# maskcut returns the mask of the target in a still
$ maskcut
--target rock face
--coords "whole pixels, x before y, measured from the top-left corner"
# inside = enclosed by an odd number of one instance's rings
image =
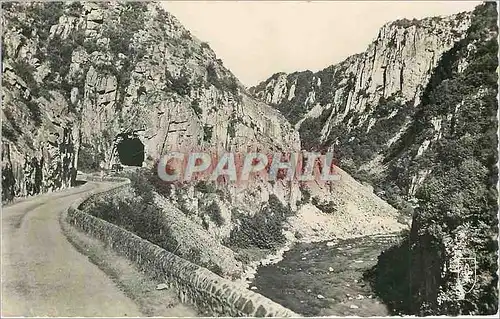
[[[421,20],[400,20],[386,24],[381,28],[377,37],[369,46],[365,52],[351,56],[341,63],[330,66],[316,73],[307,71],[288,74],[278,73],[250,90],[257,97],[275,107],[299,129],[303,148],[325,151],[334,148],[341,162],[342,167],[359,178],[368,171],[377,176],[385,170],[384,165],[391,157],[390,149],[406,130],[415,107],[420,104],[421,96],[443,54],[452,48],[455,43],[463,38],[470,23],[471,13],[465,12],[453,16],[428,18]],[[407,194],[412,195],[413,190],[408,190]]]
[[[136,165],[150,165],[169,150],[194,148],[233,149],[251,148],[292,150],[300,147],[298,135],[280,114],[247,94],[235,77],[225,68],[208,45],[192,37],[175,18],[153,3],[75,3],[68,4],[57,3],[43,4],[4,4],[3,25],[3,118],[2,156],[5,174],[3,180],[4,197],[31,195],[68,186],[73,182],[77,170],[108,168],[128,154],[119,154],[119,145],[124,139],[135,140],[135,145],[143,144],[145,162]],[[141,152],[143,147],[134,147],[132,142],[125,150]]]
[[[296,123],[304,118],[313,117],[317,118],[323,110],[330,110],[327,125],[322,131],[322,141],[329,134],[329,127],[344,120],[349,113],[369,113],[369,108],[375,108],[381,98],[388,98],[395,95],[407,101],[412,100],[414,105],[418,105],[420,95],[442,54],[451,48],[456,41],[463,37],[470,22],[470,13],[465,12],[454,16],[429,18],[422,20],[400,20],[386,24],[381,28],[377,37],[365,52],[350,57],[342,62],[315,73],[308,71],[289,74],[281,73],[275,74],[268,80],[251,89],[256,96],[279,109],[291,122]]]
[[[367,51],[317,73],[307,72],[277,74],[251,90],[257,96],[273,105],[299,128],[303,147],[320,150],[335,149],[342,167],[357,179],[369,184],[392,205],[413,216],[410,236],[401,246],[381,254],[377,268],[376,288],[395,313],[428,315],[441,314],[495,314],[498,310],[497,249],[498,245],[497,136],[498,27],[496,3],[479,5],[473,12],[441,18],[432,18],[419,21],[397,21],[384,26]]]

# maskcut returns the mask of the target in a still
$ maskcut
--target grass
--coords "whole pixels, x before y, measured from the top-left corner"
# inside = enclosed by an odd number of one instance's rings
[[[139,309],[145,316],[158,317],[193,317],[197,315],[195,310],[179,301],[174,290],[170,289],[162,290],[156,290],[156,286],[161,283],[151,278],[146,274],[140,271],[133,263],[123,256],[119,255],[109,248],[101,241],[91,237],[73,227],[67,223],[63,214],[61,218],[61,227],[64,234],[68,240],[79,252],[88,257],[91,262],[108,275],[123,292],[138,305]]]

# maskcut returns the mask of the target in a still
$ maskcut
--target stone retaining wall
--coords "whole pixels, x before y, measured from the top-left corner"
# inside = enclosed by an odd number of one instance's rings
[[[160,282],[164,282],[177,291],[182,302],[194,304],[203,315],[214,316],[250,316],[299,317],[299,315],[267,298],[219,276],[206,269],[173,254],[152,243],[137,236],[115,225],[88,214],[82,209],[84,202],[93,197],[118,190],[124,187],[128,187],[129,181],[122,179],[119,183],[110,188],[75,202],[69,209],[67,215],[67,221],[71,224],[90,235],[101,240],[119,253],[125,256],[135,263],[144,271]]]

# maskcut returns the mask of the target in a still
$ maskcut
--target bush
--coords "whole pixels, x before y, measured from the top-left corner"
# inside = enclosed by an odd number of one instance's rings
[[[213,63],[211,63],[207,66],[206,71],[207,69],[207,82],[208,82],[213,85],[217,88],[221,89],[221,84],[215,67]]]
[[[149,181],[157,193],[167,198],[171,195],[172,188],[172,184],[161,179],[158,175],[157,171],[158,163],[155,163],[155,164],[151,170],[146,173]]]
[[[79,17],[84,13],[84,9],[83,5],[79,2],[74,2],[70,4],[69,5],[66,11],[69,16]]]
[[[234,138],[236,134],[235,129],[235,119],[231,118],[228,125],[227,130],[227,134],[228,132],[229,137]]]
[[[312,204],[315,206],[323,212],[329,214],[333,213],[337,211],[337,205],[332,201],[330,201],[326,203],[319,202],[318,198],[317,197],[313,197],[312,200]]]
[[[213,128],[206,125],[204,125],[203,130],[204,134],[203,139],[205,142],[210,142],[212,137],[213,129]]]
[[[191,103],[191,107],[197,116],[199,117],[202,113],[203,112],[199,105],[199,101],[198,99],[194,99]]]
[[[51,38],[47,46],[47,51],[46,58],[49,62],[52,70],[57,70],[63,80],[69,72],[70,67],[72,58],[73,51],[76,45],[75,41],[81,41],[81,39],[73,39],[73,36],[76,36],[76,33],[71,33],[72,37],[64,40],[57,36]]]
[[[311,197],[311,193],[310,193],[309,189],[308,189],[304,187],[300,187],[301,194],[302,196],[301,201],[304,203],[308,203],[310,201]]]
[[[145,87],[141,85],[137,90],[137,96],[140,97],[141,95],[146,93],[146,89]]]
[[[190,32],[188,31],[186,31],[182,33],[181,38],[184,39],[188,40],[192,40],[192,37]]]
[[[240,225],[232,230],[226,245],[242,248],[256,247],[262,249],[276,249],[285,244],[286,239],[282,232],[284,222],[286,221],[286,217],[292,215],[291,210],[283,205],[275,195],[271,195],[268,203],[261,211],[252,216],[242,216],[240,219]]]
[[[4,137],[8,140],[13,141],[11,142],[16,142],[18,138],[18,132],[17,132],[12,128],[4,123],[2,123],[2,137]]]
[[[208,214],[211,220],[219,227],[223,226],[223,225],[225,221],[222,215],[220,208],[217,203],[214,201],[205,209]]]
[[[29,26],[30,30],[36,30],[41,42],[45,41],[49,37],[50,33],[50,28],[54,25],[58,24],[59,17],[63,15],[64,11],[64,2],[45,2],[43,3],[34,3],[26,9],[27,8],[22,7],[25,12],[27,16],[26,21],[30,21],[31,18],[33,22]],[[23,26],[23,30],[27,26]]]
[[[300,126],[299,131],[301,141],[304,149],[309,150],[319,150],[323,147],[320,142],[321,135],[317,133],[321,131],[321,130],[331,114],[333,110],[326,107],[318,118],[306,118]]]
[[[226,87],[232,94],[237,96],[238,94],[239,86],[238,88],[237,80],[234,78],[232,77],[228,79],[225,84]]]
[[[77,168],[85,172],[94,172],[99,170],[99,166],[100,162],[104,159],[104,154],[98,154],[96,150],[92,146],[85,144],[83,144],[80,149],[78,155]]]
[[[169,227],[163,217],[163,212],[157,207],[148,202],[142,196],[135,199],[113,201],[113,198],[106,198],[98,203],[92,208],[91,212],[95,217],[100,218],[123,228],[134,233],[138,236],[147,240],[173,253],[179,246],[177,241],[172,235]]]
[[[12,66],[18,76],[25,81],[30,90],[30,96],[26,98],[20,97],[27,107],[30,114],[30,118],[34,122],[36,126],[40,126],[42,122],[42,113],[38,104],[34,99],[40,94],[40,88],[33,75],[36,71],[35,68],[26,62],[22,61],[19,62],[16,61],[12,62]]]
[[[216,187],[212,184],[214,183],[208,183],[204,181],[199,181],[194,187],[195,190],[199,192],[208,194],[217,192],[216,191]]]
[[[134,173],[124,175],[131,180],[131,185],[134,189],[137,194],[146,198],[152,202],[153,198],[153,191],[165,197],[170,197],[172,189],[172,184],[164,181],[158,176],[157,171],[158,163],[155,163],[152,169],[141,169]]]
[[[170,81],[170,89],[175,92],[179,95],[181,96],[185,96],[189,95],[190,91],[189,79],[186,73],[182,72],[181,71],[181,75],[177,78],[174,78],[168,70],[166,70],[166,78],[169,83]]]

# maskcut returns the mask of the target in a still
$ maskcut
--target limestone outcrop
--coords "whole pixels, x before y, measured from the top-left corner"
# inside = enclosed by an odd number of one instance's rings
[[[290,150],[300,148],[297,133],[280,113],[249,96],[237,79],[228,71],[207,44],[196,39],[172,16],[155,3],[61,3],[3,4],[3,89],[2,128],[3,162],[10,177],[4,178],[5,195],[23,196],[70,186],[77,170],[108,168],[119,161],[118,145],[124,137],[139,140],[144,146],[144,166],[150,165],[169,150],[202,148],[219,149],[242,149],[253,148]]]

